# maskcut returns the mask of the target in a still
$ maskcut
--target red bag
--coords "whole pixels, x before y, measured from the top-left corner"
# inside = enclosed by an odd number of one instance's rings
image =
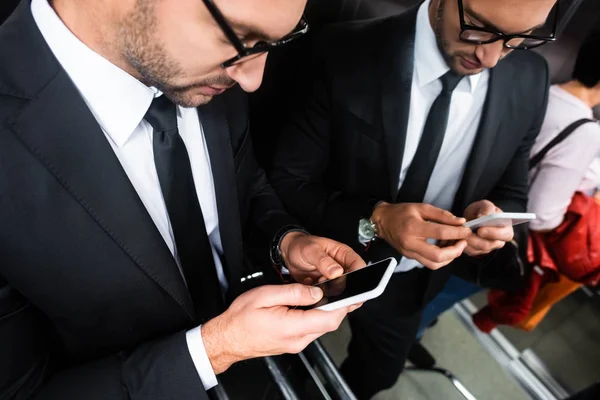
[[[551,232],[542,235],[546,249],[553,259],[560,273],[574,281],[595,286],[600,278],[600,205],[595,199],[578,191],[573,197],[564,219],[560,226]]]
[[[528,260],[530,264],[535,266],[524,287],[515,292],[492,290],[488,293],[488,304],[473,315],[473,322],[481,331],[488,333],[499,324],[514,325],[523,323],[530,314],[539,292],[546,284],[559,281],[561,274],[574,282],[596,286],[600,276],[600,204],[593,198],[577,191],[573,198],[563,221],[559,227],[549,233],[529,232]]]

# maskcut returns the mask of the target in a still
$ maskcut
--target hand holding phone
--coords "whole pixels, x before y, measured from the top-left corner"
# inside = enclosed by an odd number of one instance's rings
[[[444,267],[462,254],[467,244],[466,239],[472,232],[463,226],[467,219],[457,217],[450,212],[425,203],[403,203],[391,204],[383,202],[375,207],[371,219],[377,228],[377,236],[386,242],[407,258],[415,260],[427,268],[434,270]],[[450,245],[442,247],[433,244],[429,240],[452,241]]]
[[[467,238],[467,246],[464,251],[465,254],[472,257],[483,256],[501,248],[514,237],[513,223],[530,220],[531,215],[520,213],[505,213],[493,203],[488,200],[480,200],[467,207],[465,211],[464,216],[468,222],[464,225],[471,229],[474,233]]]
[[[393,258],[389,258],[347,273],[337,278],[321,282],[315,285],[323,290],[324,296],[320,301],[310,306],[300,308],[307,309],[316,309],[330,311],[356,304],[375,298],[382,294],[390,279],[398,262]]]

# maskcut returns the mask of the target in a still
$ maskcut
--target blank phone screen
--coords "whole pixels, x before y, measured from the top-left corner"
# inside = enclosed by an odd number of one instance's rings
[[[314,285],[321,288],[324,293],[324,297],[317,303],[311,306],[305,307],[298,307],[304,309],[309,309],[318,307],[322,305],[332,303],[370,291],[376,288],[381,281],[390,263],[389,259],[372,264],[358,270],[347,273],[337,278]]]

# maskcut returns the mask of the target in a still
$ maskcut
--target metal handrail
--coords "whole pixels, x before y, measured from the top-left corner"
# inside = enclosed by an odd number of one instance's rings
[[[410,366],[405,368],[405,371],[427,372],[431,372],[443,375],[446,378],[450,381],[453,385],[461,394],[465,399],[470,400],[477,400],[473,394],[466,388],[458,378],[449,371],[445,369],[437,367],[426,368],[414,367]]]
[[[208,393],[209,398],[212,400],[229,400],[229,397],[226,392],[221,382],[219,381],[218,380],[218,385],[212,388]]]
[[[303,352],[311,362],[315,364],[323,375],[327,385],[330,390],[333,391],[337,398],[341,400],[357,400],[357,398],[341,375],[334,363],[327,352],[321,344],[319,340],[315,340]]]
[[[281,394],[285,400],[300,400],[300,399],[285,374],[279,366],[276,361],[273,357],[264,357],[263,360],[266,364],[269,371],[273,379]]]

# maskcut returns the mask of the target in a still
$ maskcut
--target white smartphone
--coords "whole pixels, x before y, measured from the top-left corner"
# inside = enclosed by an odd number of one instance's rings
[[[323,290],[324,296],[321,300],[312,306],[304,307],[297,307],[303,309],[316,309],[330,311],[366,301],[377,297],[382,294],[390,279],[398,262],[393,258],[388,258],[366,266],[362,268],[345,274],[337,278],[322,282],[315,285]]]
[[[495,213],[469,221],[463,225],[474,230],[481,227],[495,227],[512,226],[528,222],[536,219],[536,215],[533,213]]]

